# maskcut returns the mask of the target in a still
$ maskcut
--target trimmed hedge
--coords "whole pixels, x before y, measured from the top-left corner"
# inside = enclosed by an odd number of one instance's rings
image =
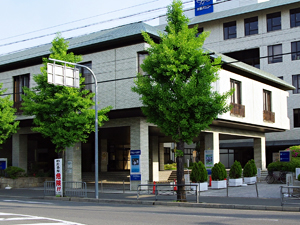
[[[295,172],[296,167],[297,168],[300,168],[300,160],[296,158],[292,157],[290,162],[282,162],[278,161],[270,163],[267,168],[269,172],[278,171],[284,171]]]
[[[219,163],[215,163],[212,169],[212,173],[211,176],[212,180],[216,181],[220,180],[224,180],[227,176],[226,169],[224,165],[220,162]]]
[[[233,179],[241,178],[242,174],[242,167],[240,163],[241,162],[239,162],[235,160],[234,164],[231,167],[229,173],[229,177]]]
[[[200,160],[198,163],[193,163],[192,171],[190,175],[190,178],[192,182],[207,182],[208,178],[208,174],[206,169],[204,165]]]
[[[243,176],[246,177],[252,177],[256,176],[257,172],[257,168],[255,164],[255,161],[252,159],[248,161],[245,166],[243,172]]]

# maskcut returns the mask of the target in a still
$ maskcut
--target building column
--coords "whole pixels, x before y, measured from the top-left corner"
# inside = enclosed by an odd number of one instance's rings
[[[16,133],[18,134],[13,134],[12,139],[12,166],[20,167],[21,168],[25,170],[26,173],[27,171],[27,155],[28,149],[27,151],[28,144],[27,135],[23,134],[20,134]]]
[[[101,163],[100,171],[103,172],[107,172],[108,159],[107,144],[107,139],[101,139],[100,150],[100,165]]]
[[[159,150],[158,137],[156,136],[151,136],[150,139],[150,144],[151,148],[150,153],[151,151],[152,171],[152,181],[159,181]]]
[[[164,145],[163,143],[159,143],[159,171],[164,171]]]
[[[141,150],[140,160],[141,180],[142,181],[130,181],[130,189],[133,190],[137,190],[138,185],[141,184],[147,184],[149,180],[149,134],[148,125],[145,118],[138,118],[131,124],[130,129],[130,149],[133,150]]]
[[[265,137],[260,137],[262,138],[254,138],[254,160],[256,164],[257,168],[261,168],[262,170],[266,170],[266,146]]]
[[[65,176],[65,181],[69,181],[82,182],[82,178],[81,159],[81,143],[77,143],[72,147],[70,147],[66,148],[64,156],[65,170],[64,174]]]
[[[217,132],[211,132],[213,133],[209,133],[205,134],[205,150],[213,150],[213,164],[218,163],[220,160],[219,140],[219,133]]]

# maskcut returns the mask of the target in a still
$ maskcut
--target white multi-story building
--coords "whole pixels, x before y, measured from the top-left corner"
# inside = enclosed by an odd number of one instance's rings
[[[195,8],[187,10],[186,14],[190,19],[190,26],[198,26],[199,33],[205,31],[209,31],[210,35],[205,42],[204,46],[208,48],[246,63],[260,69],[271,73],[295,87],[297,89],[289,91],[288,106],[287,114],[290,119],[290,130],[278,133],[270,133],[266,134],[267,163],[272,162],[272,153],[282,150],[294,145],[300,145],[300,70],[300,0],[294,0],[207,0],[201,1],[195,0]],[[228,141],[220,143],[222,161],[228,168],[235,158],[241,161],[253,151],[251,141],[247,140]],[[248,100],[248,86],[241,81],[241,96],[236,98],[235,103],[244,105]],[[278,99],[273,93],[270,97],[271,101],[270,109],[273,110],[274,105]],[[162,26],[165,22],[165,16],[160,19]],[[253,111],[259,113],[257,108],[253,108]],[[279,120],[275,114],[275,123]],[[210,7],[202,7],[206,5]]]

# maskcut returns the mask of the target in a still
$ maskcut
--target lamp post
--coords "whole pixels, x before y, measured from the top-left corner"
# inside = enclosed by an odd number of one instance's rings
[[[53,84],[58,85],[70,86],[79,88],[79,71],[74,68],[65,66],[68,64],[85,68],[89,71],[90,71],[93,76],[95,83],[95,197],[97,200],[99,196],[98,189],[98,119],[97,96],[97,80],[95,74],[89,67],[79,64],[50,58],[48,59],[54,62],[53,64],[49,63],[47,64],[48,82]],[[63,63],[66,65],[62,66],[55,64],[55,62]]]

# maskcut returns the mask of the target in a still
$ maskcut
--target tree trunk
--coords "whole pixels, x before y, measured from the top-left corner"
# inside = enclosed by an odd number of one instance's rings
[[[177,184],[181,186],[178,186],[177,197],[177,201],[186,202],[186,194],[185,189],[184,168],[184,157],[182,156],[177,156],[176,160],[177,164]],[[184,143],[183,141],[179,141],[178,143],[177,141],[177,150],[182,150],[180,151],[184,152]]]

